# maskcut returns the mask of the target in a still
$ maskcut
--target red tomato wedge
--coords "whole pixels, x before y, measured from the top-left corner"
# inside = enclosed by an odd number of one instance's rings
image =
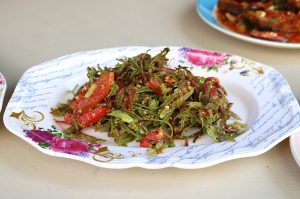
[[[89,88],[90,88],[91,84],[92,83],[89,83],[87,84],[83,87],[80,89],[79,90],[76,95],[75,100],[70,103],[70,107],[71,109],[75,109],[79,101],[83,100],[86,97],[84,97]]]
[[[74,121],[73,122],[74,117],[73,114],[69,113],[66,113],[64,116],[64,123],[71,125],[73,125]]]
[[[78,121],[81,127],[85,127],[93,124],[99,121],[109,112],[110,108],[101,107],[97,107],[89,112],[82,115],[75,115],[70,113],[66,113],[64,117],[63,123],[71,125],[74,125],[74,120]]]
[[[78,119],[80,123],[83,127],[91,125],[99,121],[100,120],[109,112],[110,108],[98,107],[87,113],[79,117],[79,119]]]
[[[217,94],[217,88],[221,88],[221,86],[218,78],[212,77],[207,77],[204,82],[202,86],[202,88],[203,90],[210,89],[210,94],[214,95]],[[209,82],[210,82],[214,83],[208,88],[209,84]]]
[[[109,72],[103,74],[95,81],[96,87],[92,94],[88,97],[84,97],[83,93],[75,97],[75,101],[71,106],[76,114],[82,115],[88,112],[92,109],[96,107],[98,103],[100,103],[109,93],[111,89],[113,81],[114,81],[114,74],[113,72]],[[85,92],[86,93],[88,89],[86,87]]]
[[[140,142],[140,147],[150,148],[155,144],[160,141],[164,141],[168,140],[168,135],[160,128],[154,130],[153,131],[146,135],[144,137]]]
[[[212,82],[218,87],[220,87],[220,83],[218,78],[212,77],[207,77],[206,79],[205,77],[205,82],[203,83],[207,83],[211,81]]]

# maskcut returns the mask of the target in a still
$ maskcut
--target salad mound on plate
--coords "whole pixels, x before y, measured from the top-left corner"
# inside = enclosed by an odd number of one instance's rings
[[[159,54],[152,56],[146,52],[133,57],[120,59],[114,68],[88,67],[87,74],[89,81],[80,87],[72,99],[51,109],[51,113],[55,116],[57,122],[61,122],[70,125],[64,131],[73,138],[88,139],[89,142],[98,142],[99,140],[81,133],[81,129],[92,126],[96,131],[105,132],[120,146],[126,146],[129,142],[137,141],[141,147],[150,147],[149,154],[154,155],[161,152],[163,148],[174,146],[174,140],[181,139],[187,146],[189,138],[193,143],[205,133],[216,142],[228,140],[233,141],[235,137],[241,134],[245,126],[240,120],[239,116],[231,111],[232,104],[226,99],[226,92],[216,77],[203,77],[195,76],[185,67],[180,65],[173,69],[167,66],[168,61],[166,57],[170,48],[165,48]],[[197,131],[193,132],[189,131],[191,127],[197,127]]]

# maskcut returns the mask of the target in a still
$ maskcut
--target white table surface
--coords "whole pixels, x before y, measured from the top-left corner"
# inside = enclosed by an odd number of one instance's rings
[[[74,52],[111,47],[134,45],[155,46],[169,45],[176,46],[184,46],[228,52],[244,56],[271,66],[278,70],[285,76],[298,100],[300,99],[300,50],[277,49],[250,44],[227,36],[212,29],[201,20],[195,12],[195,0],[89,0],[85,1],[65,0],[30,0],[26,1],[8,0],[0,0],[0,70],[6,78],[8,85],[4,105],[5,107],[20,77],[29,67],[60,56]],[[4,110],[2,110],[0,124],[0,198],[136,198],[273,198],[300,198],[300,171],[291,154],[288,139],[282,142],[269,151],[259,156],[234,160],[204,169],[186,170],[171,168],[159,170],[148,170],[137,168],[121,170],[112,170],[100,168],[73,160],[51,157],[40,152],[12,134],[4,127],[2,118]]]

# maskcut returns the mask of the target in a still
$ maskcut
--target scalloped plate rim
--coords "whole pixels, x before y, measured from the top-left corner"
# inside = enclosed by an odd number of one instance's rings
[[[242,158],[253,157],[260,155],[268,151],[282,141],[295,133],[300,130],[300,128],[295,129],[291,131],[280,139],[270,145],[266,148],[241,154],[232,155],[228,157],[221,158],[210,162],[198,164],[186,164],[178,163],[171,164],[173,163],[156,164],[134,163],[129,163],[131,162],[120,164],[111,164],[110,162],[104,163],[94,161],[79,156],[63,153],[56,152],[44,149],[36,144],[27,139],[26,140],[24,136],[20,136],[20,134],[9,127],[4,120],[4,123],[7,129],[15,135],[23,140],[32,146],[39,151],[50,156],[55,157],[64,158],[74,160],[78,160],[78,161],[93,165],[98,167],[110,169],[123,169],[134,168],[153,169],[157,169],[172,168],[170,167],[181,169],[198,169],[205,168],[223,163],[228,161]],[[299,166],[299,162],[297,162]]]

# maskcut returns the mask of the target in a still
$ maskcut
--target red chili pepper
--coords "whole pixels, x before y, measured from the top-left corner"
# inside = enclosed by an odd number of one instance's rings
[[[154,130],[153,131],[146,135],[144,137],[140,142],[140,147],[150,148],[155,144],[160,141],[164,141],[168,140],[168,135],[160,128]]]
[[[149,81],[146,85],[150,87],[154,92],[160,95],[162,95],[162,91],[160,87],[160,84],[158,80],[152,80],[150,81]]]
[[[127,110],[131,110],[135,101],[136,91],[133,87],[131,87],[127,89],[126,92],[126,96],[124,98],[124,106]]]

